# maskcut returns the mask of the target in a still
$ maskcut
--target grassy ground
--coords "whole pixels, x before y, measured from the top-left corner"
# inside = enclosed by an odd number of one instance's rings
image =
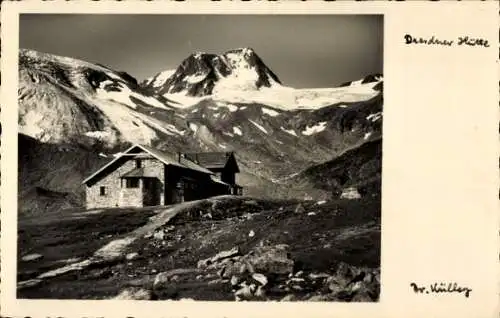
[[[20,257],[33,253],[43,254],[42,260],[35,262],[25,262],[18,260],[19,279],[24,280],[32,278],[45,271],[60,267],[67,261],[72,262],[89,257],[99,248],[115,238],[147,223],[150,216],[155,214],[153,209],[109,209],[89,211],[78,210],[65,211],[58,213],[39,215],[19,220],[18,237],[18,253]]]
[[[111,262],[94,264],[82,270],[71,272],[48,279],[33,287],[18,290],[18,298],[98,299],[116,296],[126,286],[150,286],[156,274],[173,269],[191,269],[192,271],[164,290],[158,298],[190,298],[208,300],[234,300],[230,286],[206,274],[200,279],[196,264],[200,260],[236,246],[244,253],[261,244],[288,244],[297,270],[314,271],[318,272],[331,270],[340,262],[360,267],[378,268],[380,264],[380,201],[375,199],[365,200],[340,200],[318,204],[314,202],[299,203],[290,201],[268,201],[239,198],[213,201],[204,201],[186,208],[169,222],[158,229],[167,234],[160,241],[148,235],[137,238],[127,249],[125,254],[134,252],[139,254],[134,260],[118,259]],[[149,217],[157,213],[154,209],[113,209],[94,214],[70,213],[63,217],[44,218],[44,223],[33,220],[21,221],[19,225],[19,252],[21,256],[30,253],[38,253],[44,256],[41,260],[32,262],[19,262],[18,281],[33,278],[42,272],[62,266],[62,260],[74,258],[85,259],[104,245],[149,222]]]

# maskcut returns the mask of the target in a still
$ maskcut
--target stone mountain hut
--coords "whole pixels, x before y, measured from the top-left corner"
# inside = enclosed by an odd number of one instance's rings
[[[218,195],[231,194],[242,195],[242,187],[236,184],[235,174],[240,172],[233,152],[222,152],[178,154],[173,156],[147,146],[136,144],[117,156],[111,161],[83,181],[86,187],[86,209],[109,207],[136,207],[165,205],[200,199]]]

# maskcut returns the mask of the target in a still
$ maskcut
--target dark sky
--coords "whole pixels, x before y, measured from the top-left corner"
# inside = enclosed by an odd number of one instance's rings
[[[20,47],[101,63],[117,70],[123,70],[140,80],[151,76],[162,70],[175,68],[191,53],[198,51],[221,53],[233,48],[251,47],[276,74],[285,85],[298,88],[319,87],[331,87],[346,81],[355,80],[372,73],[382,73],[383,57],[383,17],[370,15],[183,15],[72,15],[22,14],[20,20]]]

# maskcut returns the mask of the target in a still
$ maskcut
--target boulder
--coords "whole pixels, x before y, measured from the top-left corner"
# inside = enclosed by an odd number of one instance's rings
[[[237,290],[234,295],[236,300],[238,301],[245,300],[251,300],[253,297],[253,293],[251,289],[251,286],[249,286],[245,284],[246,285],[243,285],[241,289]]]
[[[268,282],[268,280],[266,276],[262,274],[258,273],[254,273],[253,275],[252,273],[252,277],[255,281],[259,282],[262,286],[265,286]]]
[[[325,285],[328,289],[329,291],[333,293],[337,293],[343,291],[344,289],[344,287],[345,281],[337,278],[333,276],[329,276],[325,281]]]
[[[348,265],[345,263],[339,263],[339,264],[336,271],[337,276],[339,276],[345,279],[350,279],[354,277],[353,269]]]
[[[288,274],[293,272],[294,262],[293,260],[289,258],[288,245],[276,245],[274,246],[259,246],[246,255],[242,257],[242,260],[246,261],[252,268],[254,272],[280,274]]]
[[[340,196],[341,199],[360,199],[361,197],[361,195],[356,187],[354,187],[344,188]]]
[[[158,231],[153,234],[154,239],[159,240],[164,240],[165,238],[165,233],[162,231]]]
[[[166,286],[171,281],[178,281],[181,275],[195,274],[199,274],[201,271],[197,269],[193,268],[181,268],[177,269],[174,269],[169,271],[158,273],[155,278],[153,284],[153,288],[156,289],[162,288]]]
[[[137,258],[138,254],[137,252],[133,252],[126,255],[126,257],[127,260],[132,260],[136,258]]]
[[[223,280],[219,278],[215,279],[213,279],[207,282],[208,285],[214,285],[223,283]]]
[[[150,300],[152,299],[152,295],[151,291],[138,287],[130,287],[121,291],[114,299],[119,300]]]
[[[240,278],[238,276],[234,275],[233,274],[230,280],[231,285],[233,286],[237,286],[240,282]]]
[[[360,287],[354,294],[351,300],[351,302],[372,302],[375,300],[372,294],[369,290],[363,287]]]
[[[198,261],[197,266],[199,268],[204,268],[210,265],[218,262],[224,259],[232,257],[240,254],[239,246],[235,246],[237,247],[234,247],[230,250],[222,251],[210,258],[205,259]]]

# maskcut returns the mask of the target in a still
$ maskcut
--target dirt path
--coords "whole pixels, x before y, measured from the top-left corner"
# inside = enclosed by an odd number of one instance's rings
[[[198,200],[179,204],[166,209],[166,210],[151,218],[149,222],[145,225],[136,229],[133,231],[124,235],[120,238],[113,240],[96,251],[93,256],[85,260],[48,271],[39,275],[34,279],[18,282],[18,288],[32,287],[40,283],[45,279],[51,278],[74,271],[79,271],[93,264],[111,262],[119,260],[125,256],[125,252],[128,246],[138,239],[164,225],[170,221],[173,217],[187,209],[188,209],[204,200]]]

